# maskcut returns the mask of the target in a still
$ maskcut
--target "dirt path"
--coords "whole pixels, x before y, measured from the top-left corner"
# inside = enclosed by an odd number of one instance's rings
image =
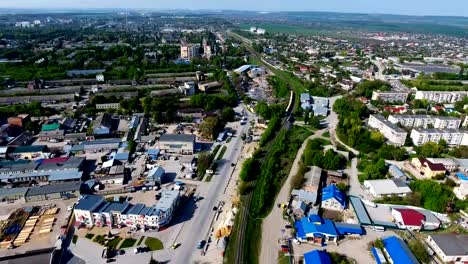
[[[290,192],[290,184],[293,176],[297,173],[299,168],[298,164],[304,151],[308,141],[315,138],[321,137],[323,133],[327,131],[327,129],[317,131],[314,135],[313,135],[306,139],[298,151],[290,172],[277,197],[274,204],[275,205],[270,213],[263,221],[262,225],[262,229],[260,263],[263,264],[272,264],[277,262],[279,247],[278,240],[283,236],[281,229],[284,229],[286,222],[282,216],[283,210],[275,206],[279,203],[284,203],[288,200]]]

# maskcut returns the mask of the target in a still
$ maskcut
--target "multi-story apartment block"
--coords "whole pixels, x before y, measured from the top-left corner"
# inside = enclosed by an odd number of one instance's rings
[[[200,46],[197,44],[193,44],[181,43],[180,50],[180,54],[181,58],[186,59],[190,59],[194,57],[199,55],[198,52]]]
[[[406,101],[408,97],[408,93],[403,92],[383,91],[373,91],[371,100],[377,101],[392,102],[406,102]]]
[[[451,146],[468,145],[468,131],[461,129],[428,129],[414,128],[411,132],[410,136],[414,144],[414,145],[418,146],[424,144],[428,142],[438,142],[441,140],[446,140],[447,144]]]
[[[419,99],[420,100],[425,99],[433,103],[452,103],[463,100],[467,95],[468,97],[468,91],[417,91],[415,95],[415,99]]]
[[[388,119],[391,123],[395,124],[399,123],[401,126],[408,127],[418,127],[427,128],[431,126],[434,128],[443,129],[452,129],[459,128],[461,124],[461,119],[455,117],[441,116],[419,115],[389,115]]]
[[[406,131],[394,124],[388,121],[381,115],[376,114],[378,115],[371,115],[369,118],[368,125],[371,127],[376,129],[380,131],[383,135],[390,143],[395,145],[400,146],[404,145],[406,139],[407,133]]]
[[[102,196],[87,195],[80,199],[74,210],[74,214],[77,222],[87,227],[100,226],[108,226],[113,227],[118,225],[142,228],[157,228],[169,225],[180,199],[180,195],[179,191],[173,190],[167,190],[162,192],[162,196],[158,203],[150,207],[140,204],[133,205],[127,202],[123,203],[111,202],[107,202]]]

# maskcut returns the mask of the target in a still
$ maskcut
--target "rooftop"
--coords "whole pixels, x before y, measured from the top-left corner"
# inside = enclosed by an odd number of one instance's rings
[[[91,210],[95,208],[100,204],[104,203],[104,198],[100,196],[94,195],[86,195],[82,197],[77,204],[76,203],[75,209],[80,210]]]
[[[339,189],[333,184],[330,185],[322,189],[322,201],[324,201],[333,198],[337,200],[340,204],[342,207],[346,207],[347,202],[346,199],[346,195]]]
[[[373,189],[375,194],[378,195],[402,194],[407,194],[412,192],[411,190],[404,182],[397,179],[382,179],[378,180],[368,180],[364,181],[364,186],[369,186]]]
[[[395,208],[393,209],[399,212],[400,212],[401,216],[402,216],[403,224],[409,226],[419,226],[423,225],[423,221],[425,220],[425,216],[417,211],[412,209],[407,209]]]
[[[162,134],[159,140],[161,142],[183,141],[181,142],[194,142],[195,140],[195,135],[187,134]]]
[[[316,250],[314,250],[304,254],[304,263],[307,264],[332,264],[331,259],[329,255],[326,251]]]
[[[468,235],[445,234],[432,234],[430,236],[446,256],[464,256],[468,255]]]
[[[325,235],[333,237],[339,236],[338,235],[334,225],[332,221],[327,219],[323,219],[317,215],[311,215],[295,222],[295,226],[297,231],[297,236],[303,238],[307,237],[308,234],[312,234],[314,236],[318,236]]]
[[[41,152],[44,152],[47,146],[43,145],[36,145],[32,146],[22,146],[16,147],[13,151],[13,153],[17,153],[15,154],[22,153]]]
[[[384,246],[393,263],[404,264],[416,264],[420,263],[418,261],[408,247],[400,238],[393,236],[383,239]]]
[[[28,191],[26,192],[25,196],[43,195],[45,194],[58,193],[81,190],[80,189],[81,183],[79,182],[66,182],[68,183],[53,184],[34,187],[30,187]]]

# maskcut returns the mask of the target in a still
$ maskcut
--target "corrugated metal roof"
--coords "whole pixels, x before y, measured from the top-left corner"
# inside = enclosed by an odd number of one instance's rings
[[[314,250],[304,254],[304,263],[307,264],[332,264],[330,256],[327,252],[319,250]]]
[[[368,225],[372,224],[371,220],[360,198],[353,196],[349,196],[350,201],[352,205],[360,223],[363,224],[368,224]]]
[[[82,210],[91,210],[98,206],[100,204],[104,203],[104,198],[100,196],[94,195],[84,195],[78,202],[75,207],[75,209]]]
[[[322,189],[322,201],[325,201],[329,199],[334,199],[338,202],[339,202],[342,207],[345,208],[346,208],[347,203],[346,199],[346,195],[333,184],[330,185]]]
[[[77,182],[67,182],[69,183],[54,184],[41,186],[33,187],[29,188],[29,189],[25,195],[26,197],[30,196],[48,194],[65,192],[74,191],[80,190],[81,183]]]
[[[389,256],[393,262],[393,263],[404,264],[419,264],[418,260],[415,257],[408,247],[402,240],[395,236],[392,236],[387,238],[383,239],[384,246]]]

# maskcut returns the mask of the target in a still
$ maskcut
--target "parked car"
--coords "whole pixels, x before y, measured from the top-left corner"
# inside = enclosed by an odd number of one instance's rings
[[[172,249],[174,249],[174,250],[180,246],[180,243],[175,243],[172,245]]]
[[[198,249],[202,249],[205,243],[205,240],[200,240],[197,245],[196,248]]]

